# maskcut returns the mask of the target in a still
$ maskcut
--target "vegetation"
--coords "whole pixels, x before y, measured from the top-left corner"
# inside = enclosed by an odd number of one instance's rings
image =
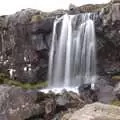
[[[114,75],[116,76],[112,76],[112,80],[118,80],[119,82],[120,78],[120,75]]]
[[[43,16],[41,15],[35,15],[33,16],[32,17],[31,22],[40,22],[43,18]]]
[[[9,77],[3,73],[0,73],[0,84],[5,84],[12,85],[24,88],[25,89],[32,89],[43,88],[47,86],[47,81],[43,82],[35,83],[23,83],[19,81],[15,80],[13,80],[9,79]]]
[[[111,103],[111,105],[120,106],[120,100],[113,100]]]

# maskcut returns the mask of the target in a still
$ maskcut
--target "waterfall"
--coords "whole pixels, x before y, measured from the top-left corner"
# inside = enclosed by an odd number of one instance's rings
[[[94,14],[90,13],[86,13],[84,14],[74,15],[70,15],[66,14],[60,18],[59,18],[54,21],[53,34],[51,47],[49,59],[49,71],[48,75],[49,87],[69,87],[80,86],[84,84],[90,84],[94,85],[96,80],[96,52],[95,41],[96,43],[95,37],[94,18]]]

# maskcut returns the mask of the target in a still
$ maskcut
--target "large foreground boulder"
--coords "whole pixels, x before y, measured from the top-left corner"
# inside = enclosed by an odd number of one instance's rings
[[[42,105],[40,105],[34,102],[37,100],[37,92],[31,91],[27,91],[20,88],[7,86],[8,85],[1,85],[0,88],[0,120],[22,120],[32,117],[30,116],[34,116],[44,113],[44,109],[43,109]]]
[[[111,105],[107,105],[99,103],[93,103],[95,104],[91,104],[87,105],[83,108],[74,112],[75,113],[69,113],[64,115],[62,119],[63,120],[120,120],[120,113],[119,115],[120,111],[120,107],[115,106]]]
[[[71,92],[64,91],[62,94],[57,94],[51,93],[51,92],[46,94],[41,92],[37,90],[26,90],[19,87],[4,85],[0,85],[0,120],[51,120],[55,115],[56,114],[60,113],[63,111],[68,111],[68,109],[76,108],[80,108],[83,107],[84,103],[85,102],[80,99],[80,96],[75,93]]]

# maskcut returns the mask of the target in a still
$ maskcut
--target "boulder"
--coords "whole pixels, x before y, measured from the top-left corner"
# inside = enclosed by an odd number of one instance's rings
[[[98,97],[98,101],[103,103],[110,104],[114,99],[115,101],[116,97],[114,90],[114,87],[110,85],[104,85],[106,86],[101,86],[98,93],[97,92]]]
[[[97,81],[96,82],[96,86],[95,84],[96,88],[96,91],[97,101],[103,103],[107,104],[111,104],[112,102],[113,101],[117,99],[116,94],[116,92],[114,90],[114,85],[111,81],[111,78],[106,76],[99,76]]]
[[[97,89],[96,88],[94,89],[91,88],[91,84],[83,84],[83,85],[79,87],[79,91],[80,97],[84,102],[85,100],[85,103],[92,103],[97,101],[98,99],[97,93]]]
[[[120,113],[119,115],[120,109],[120,107],[117,107],[112,105],[108,105],[100,103],[92,103],[94,104],[85,105],[83,108],[76,111],[73,112],[75,113],[69,113],[65,114],[61,120],[119,120],[120,118]]]
[[[54,98],[49,98],[48,96],[43,93],[40,93],[35,90],[25,90],[17,87],[4,85],[0,85],[0,118],[3,118],[1,120],[24,120],[33,118],[38,119],[36,118],[43,119],[50,119],[51,117],[50,115],[52,114],[53,117],[54,108],[54,105],[55,103],[53,99]],[[41,99],[41,100],[39,99],[40,97]]]
[[[60,114],[64,111],[68,111],[70,109],[75,109],[83,107],[85,103],[80,97],[78,94],[71,92],[64,91],[64,92],[60,94],[56,94],[52,93],[51,92],[46,94],[37,90],[26,90],[18,87],[5,85],[0,85],[0,120],[33,120],[40,119],[51,120],[55,115]]]
[[[80,95],[78,94],[77,93],[64,91],[61,95],[57,95],[56,98],[56,110],[60,111],[60,109],[63,110],[61,109],[66,110],[70,108],[80,108],[84,106],[85,104],[84,100],[82,100]]]
[[[38,115],[43,113],[44,109],[43,111],[44,108],[38,104],[35,103],[35,102],[37,98],[37,93],[33,91],[27,91],[23,90],[20,88],[12,87],[5,85],[1,85],[0,88],[0,118],[3,117],[2,119],[9,120],[23,120],[29,118],[29,117]]]

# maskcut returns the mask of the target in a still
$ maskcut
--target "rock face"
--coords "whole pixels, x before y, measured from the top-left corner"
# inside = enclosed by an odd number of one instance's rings
[[[110,3],[105,7],[104,7],[100,13],[101,17],[100,16],[101,22],[97,25],[96,26],[96,30],[97,44],[98,42],[97,47],[98,48],[97,50],[98,68],[100,68],[103,73],[112,75],[120,71],[119,67],[120,63],[119,61],[120,59],[120,55],[118,51],[119,51],[120,47],[120,8],[120,2],[119,0],[117,1],[113,1]]]
[[[36,102],[38,95],[37,97],[37,92],[33,91],[27,91],[23,90],[20,88],[13,87],[7,86],[0,86],[0,116],[1,120],[23,120],[31,117],[32,116],[36,116],[44,113],[45,109],[44,111],[44,105],[41,105],[37,103]]]
[[[13,78],[16,78],[24,82],[34,82],[42,80],[46,80],[48,63],[48,53],[50,45],[53,22],[53,18],[46,18],[46,13],[43,13],[40,11],[30,9],[26,9],[9,16],[1,16],[0,19],[0,68],[1,72],[7,72],[9,68],[9,72],[12,68],[15,72],[11,72],[13,73]]]
[[[95,22],[96,27],[97,49],[98,71],[97,73],[100,75],[108,75],[112,73],[120,72],[120,55],[118,51],[120,50],[120,8],[120,4],[119,0],[114,0],[107,4],[95,5],[90,5],[90,4],[79,7],[73,6],[75,5],[70,5],[70,10],[68,11],[62,10],[58,10],[48,14],[40,11],[36,10],[29,9],[23,10],[12,15],[6,16],[0,16],[0,72],[4,72],[9,73],[12,79],[18,79],[19,81],[26,82],[32,82],[32,83],[41,81],[47,79],[48,63],[50,46],[52,37],[53,22],[56,16],[59,17],[62,15],[66,13],[71,14],[77,14],[83,12],[97,12],[99,16]]]
[[[63,120],[119,120],[120,118],[119,111],[120,113],[120,108],[115,106],[102,104],[100,103],[95,103],[93,104],[85,105],[85,107],[81,108],[83,109],[78,110],[73,113],[69,113],[64,115],[62,119]]]

